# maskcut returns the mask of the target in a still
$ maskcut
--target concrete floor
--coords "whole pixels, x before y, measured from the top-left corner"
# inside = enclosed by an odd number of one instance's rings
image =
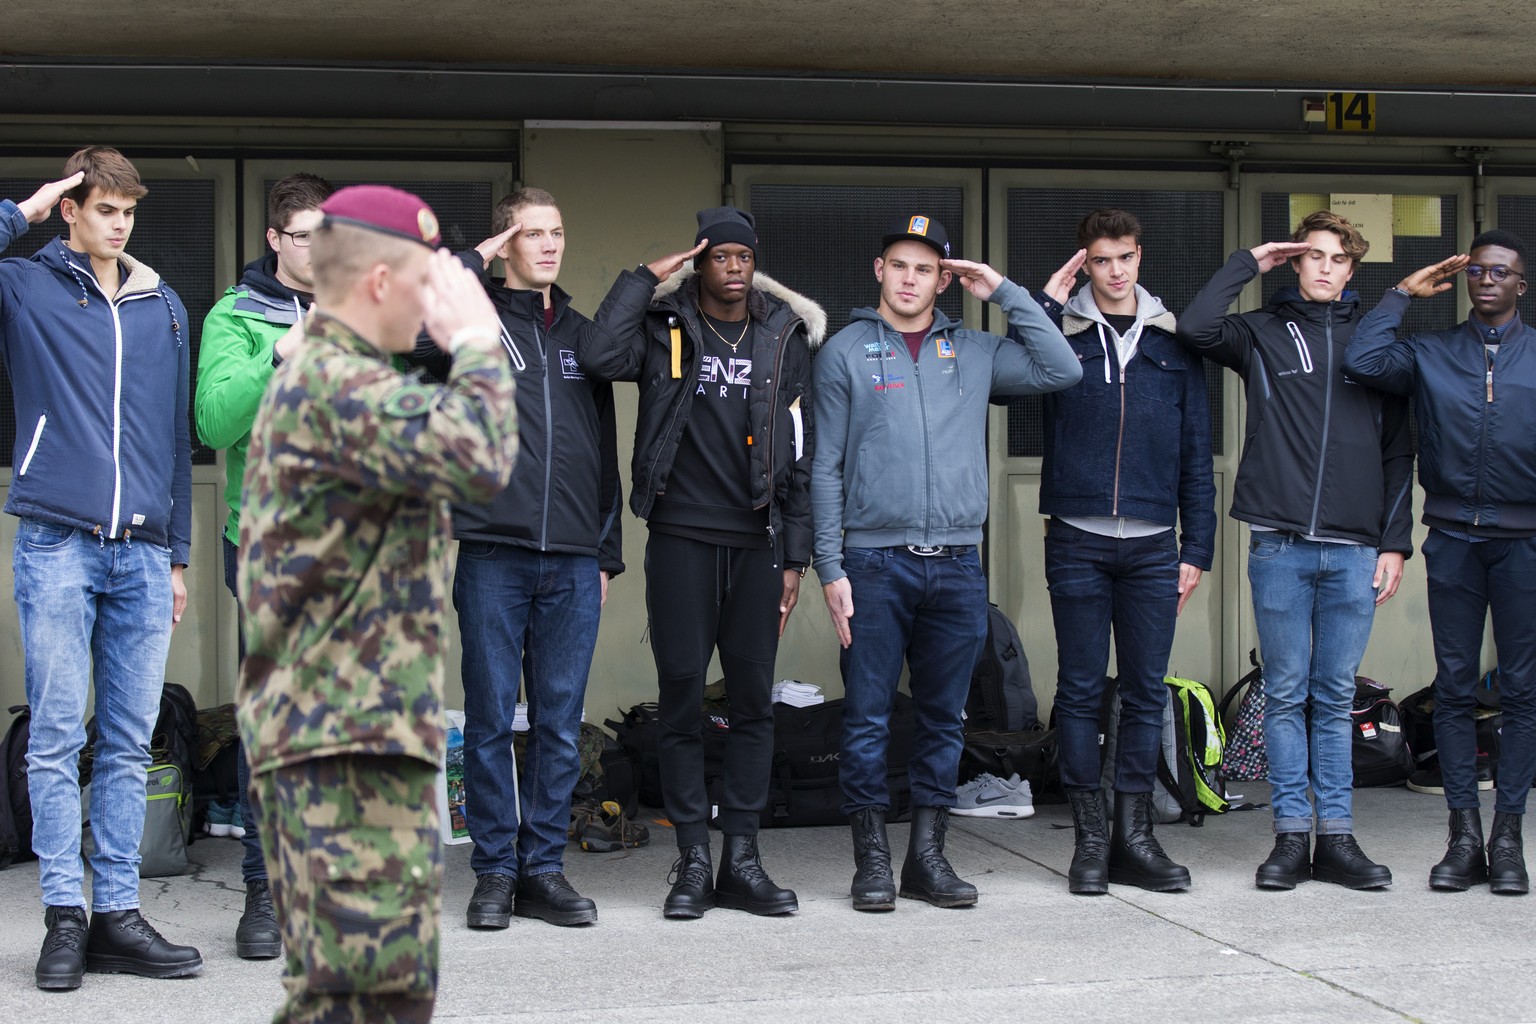
[[[1162,826],[1164,847],[1191,869],[1195,886],[1183,894],[1156,894],[1117,887],[1103,897],[1072,897],[1064,887],[1073,839],[1065,806],[1043,806],[1027,821],[954,819],[948,847],[953,864],[982,890],[977,908],[945,911],[903,899],[893,914],[852,912],[846,895],[852,862],[845,829],[775,830],[762,839],[766,864],[777,881],[799,890],[800,913],[772,920],[720,909],[695,922],[665,921],[658,912],[674,851],[670,829],[653,826],[651,846],[619,855],[568,853],[567,876],[600,906],[598,925],[568,930],[518,918],[503,932],[469,931],[462,913],[473,883],[466,845],[448,848],[441,986],[436,1019],[480,1022],[879,1021],[883,1024],[961,1020],[1365,1022],[1386,1021],[1485,1024],[1536,1020],[1535,900],[1492,896],[1485,887],[1461,895],[1430,892],[1425,875],[1443,851],[1445,815],[1442,799],[1397,789],[1356,792],[1357,832],[1366,851],[1393,868],[1397,884],[1383,892],[1354,892],[1316,882],[1286,894],[1257,891],[1251,876],[1271,845],[1267,809],[1209,819],[1204,827]],[[243,901],[237,841],[208,839],[194,844],[195,874],[143,884],[144,913],[172,939],[200,946],[206,966],[198,978],[163,982],[94,974],[74,993],[39,993],[31,972],[43,933],[33,862],[0,872],[0,988],[8,1020],[33,1022],[138,1021],[235,1024],[266,1021],[280,998],[277,962],[245,962],[234,957],[232,935]],[[1249,800],[1264,800],[1266,786],[1243,786]],[[892,843],[905,843],[906,826],[892,826]]]

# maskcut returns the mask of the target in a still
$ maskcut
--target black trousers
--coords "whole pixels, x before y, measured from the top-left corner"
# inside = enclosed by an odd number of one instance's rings
[[[725,749],[723,782],[719,796],[719,822],[723,833],[755,835],[766,799],[772,762],[774,726],[771,695],[783,577],[769,549],[743,549],[654,532],[649,535],[645,561],[649,631],[659,682],[659,762],[665,809],[675,827],[679,848],[708,843],[710,801],[706,791],[701,726],[701,706],[712,654],[718,649],[728,698],[730,729]]]

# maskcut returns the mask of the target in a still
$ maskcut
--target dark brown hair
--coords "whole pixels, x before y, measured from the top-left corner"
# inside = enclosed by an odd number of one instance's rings
[[[300,172],[286,177],[274,184],[267,198],[267,228],[276,231],[284,230],[295,213],[318,208],[337,189],[328,180],[313,174]]]
[[[1086,215],[1079,224],[1077,234],[1077,241],[1080,248],[1087,248],[1091,243],[1100,239],[1120,239],[1128,236],[1133,237],[1139,246],[1142,228],[1138,218],[1124,210],[1112,208],[1100,208]]]
[[[90,146],[77,151],[65,161],[63,172],[65,178],[84,170],[85,175],[81,183],[64,194],[78,205],[85,203],[95,188],[107,195],[118,195],[131,200],[138,200],[147,194],[148,190],[142,183],[134,165],[115,149],[103,146]]]

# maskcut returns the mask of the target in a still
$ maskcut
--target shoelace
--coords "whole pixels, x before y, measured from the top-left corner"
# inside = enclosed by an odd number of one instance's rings
[[[552,894],[569,895],[573,896],[577,895],[573,887],[561,872],[552,872],[543,876],[542,880]]]
[[[1524,866],[1523,850],[1518,845],[1488,845],[1487,852],[1490,867],[1496,863],[1502,867],[1518,868],[1523,870]]]
[[[700,859],[683,854],[674,863],[668,876],[668,885],[673,886],[684,884],[701,888],[709,884],[709,871],[707,865]]]
[[[49,954],[66,948],[77,952],[84,946],[87,935],[87,928],[83,924],[79,927],[67,928],[55,927],[48,932],[43,948],[43,954]]]
[[[1352,867],[1360,863],[1372,864],[1359,845],[1353,835],[1345,835],[1337,838],[1334,842],[1334,853],[1337,858],[1346,862]]]
[[[513,882],[508,876],[497,874],[488,874],[480,878],[477,882],[474,894],[472,896],[472,902],[503,897],[510,893],[513,888]]]

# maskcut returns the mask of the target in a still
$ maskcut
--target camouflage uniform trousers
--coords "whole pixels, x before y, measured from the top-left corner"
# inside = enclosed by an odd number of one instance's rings
[[[314,759],[254,776],[250,788],[284,943],[286,1000],[273,1019],[275,1024],[425,1022],[431,1019],[437,987],[442,870],[435,768],[413,757],[341,756]]]

